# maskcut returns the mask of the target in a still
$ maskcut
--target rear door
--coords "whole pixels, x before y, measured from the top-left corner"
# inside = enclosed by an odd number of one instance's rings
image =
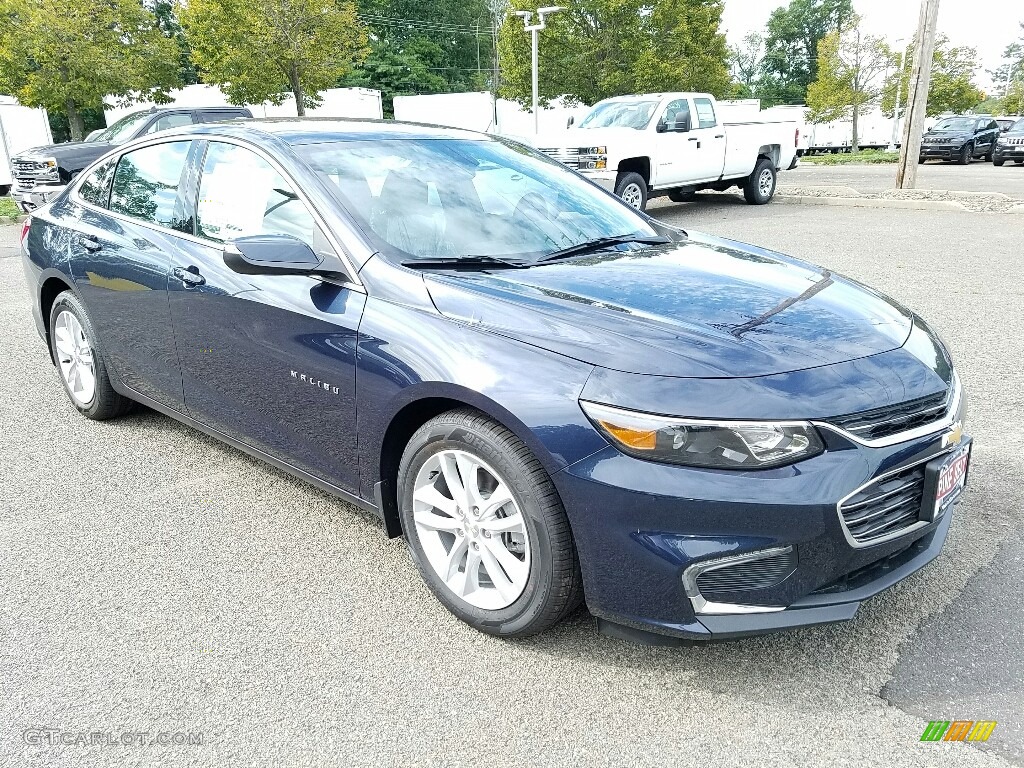
[[[200,174],[195,204],[195,236],[175,258],[169,296],[184,381],[185,401],[190,415],[236,440],[270,454],[352,493],[358,490],[355,430],[355,355],[358,326],[365,302],[365,293],[346,281],[312,274],[243,274],[226,265],[223,244],[237,237],[261,234],[288,234],[304,241],[340,273],[344,268],[311,208],[283,168],[253,146],[215,139],[206,145],[205,156],[196,164]]]
[[[182,382],[169,313],[167,286],[173,255],[178,248],[178,233],[191,229],[191,222],[183,210],[182,181],[192,142],[179,140],[148,145],[126,153],[92,170],[75,194],[81,208],[77,231],[71,239],[72,269],[78,290],[90,313],[100,341],[121,383],[166,407],[183,410]]]
[[[726,131],[719,123],[713,102],[709,98],[697,97],[693,99],[694,112],[689,139],[696,142],[696,150],[693,155],[693,163],[690,169],[695,181],[700,182],[719,180],[722,174],[725,162],[726,142]]]

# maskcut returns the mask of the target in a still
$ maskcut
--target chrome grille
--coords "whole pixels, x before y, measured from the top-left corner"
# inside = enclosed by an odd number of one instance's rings
[[[12,172],[18,187],[27,189],[34,187],[36,182],[42,174],[45,167],[43,164],[28,160],[11,159]]]
[[[1024,137],[1003,137],[1000,143],[1007,145],[1020,145],[1024,144]]]
[[[917,428],[942,419],[950,408],[954,387],[949,387],[945,391],[886,407],[829,418],[827,422],[862,439],[869,440],[879,439]]]
[[[840,513],[844,526],[855,541],[864,544],[889,537],[913,526],[918,522],[923,499],[925,475],[925,464],[923,463],[883,477],[858,491],[840,504]]]
[[[562,147],[560,148],[539,148],[539,151],[547,155],[558,162],[565,164],[573,168],[578,168],[579,164],[579,148],[568,148]]]

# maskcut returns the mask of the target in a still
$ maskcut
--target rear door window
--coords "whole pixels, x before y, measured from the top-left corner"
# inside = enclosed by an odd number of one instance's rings
[[[241,110],[205,110],[201,115],[203,122],[210,123],[223,121],[248,117],[246,113]]]
[[[184,231],[191,232],[191,223],[184,213],[184,207],[179,191],[191,141],[177,141],[152,145],[128,152],[121,156],[114,173],[109,206],[110,210],[146,222]]]
[[[694,105],[699,123],[698,128],[712,128],[716,126],[717,122],[714,107],[711,101],[706,98],[694,98]]]
[[[192,113],[175,113],[166,115],[158,119],[147,129],[146,133],[153,133],[172,128],[190,125],[195,122]]]

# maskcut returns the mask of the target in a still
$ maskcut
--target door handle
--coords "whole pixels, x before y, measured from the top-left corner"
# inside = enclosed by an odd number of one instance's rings
[[[89,252],[94,252],[99,250],[102,248],[102,244],[95,237],[84,235],[79,237],[79,244]]]
[[[714,138],[718,139],[723,138],[724,138],[724,134],[716,134]]]
[[[691,137],[687,139],[689,140],[687,141],[695,142],[693,141],[698,141],[699,143],[699,139],[696,137]]]
[[[187,286],[197,286],[205,284],[206,280],[199,272],[198,267],[191,265],[188,267],[175,267],[172,274]]]

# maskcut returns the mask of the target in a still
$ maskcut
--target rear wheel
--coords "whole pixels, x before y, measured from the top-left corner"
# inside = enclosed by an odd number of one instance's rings
[[[633,172],[619,172],[616,182],[615,194],[632,207],[641,211],[645,210],[648,197],[647,183],[640,174]]]
[[[761,158],[755,166],[754,170],[746,181],[743,187],[745,200],[750,204],[759,205],[768,203],[772,198],[776,189],[777,175],[773,162],[767,158]]]
[[[458,618],[485,633],[508,637],[530,636],[548,629],[578,607],[582,599],[582,582],[576,551],[566,515],[552,482],[538,461],[512,432],[473,410],[458,410],[439,415],[420,428],[409,441],[401,460],[398,479],[400,514],[410,554],[431,591]]]
[[[104,354],[98,345],[93,325],[84,307],[71,291],[65,291],[58,296],[51,309],[49,322],[51,350],[63,385],[74,406],[89,419],[104,420],[114,418],[128,412],[133,405],[132,401],[115,391],[110,382]]]

